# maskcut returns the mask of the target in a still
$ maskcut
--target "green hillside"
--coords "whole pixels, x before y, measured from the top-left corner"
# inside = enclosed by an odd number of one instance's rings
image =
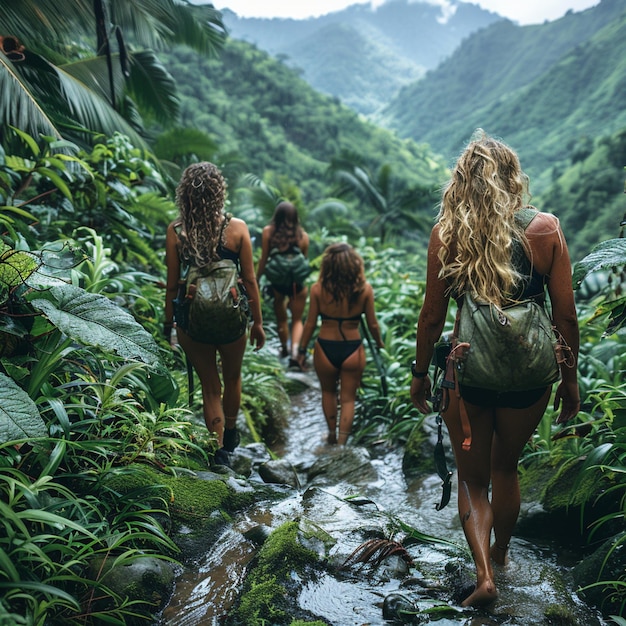
[[[332,23],[292,46],[290,56],[298,60],[298,64],[306,69],[306,80],[319,91],[338,97],[344,104],[361,113],[370,114],[385,106],[401,87],[420,78],[426,72],[425,68],[397,54],[380,38],[380,34],[366,24]]]
[[[433,149],[453,159],[476,127],[482,127],[491,133],[501,136],[519,151],[524,166],[533,179],[535,190],[545,189],[550,180],[549,173],[554,165],[567,165],[570,147],[584,136],[596,137],[615,132],[626,124],[626,0],[603,0],[599,5],[581,13],[569,13],[558,21],[521,28],[506,20],[496,23],[466,40],[452,56],[438,68],[410,87],[405,89],[377,121],[394,129],[402,136],[429,143]]]
[[[626,127],[612,135],[600,138],[594,143],[590,141],[579,143],[572,153],[572,163],[560,172],[554,171],[554,180],[545,192],[533,200],[540,208],[558,215],[567,237],[571,255],[574,260],[579,260],[588,253],[595,244],[605,239],[618,237],[620,224],[626,213],[626,200],[624,179],[626,159]]]
[[[341,152],[347,150],[363,159],[365,166],[373,172],[388,163],[402,187],[436,185],[445,178],[445,165],[442,160],[434,157],[428,147],[407,139],[399,139],[396,135],[369,122],[334,98],[316,92],[293,70],[247,43],[230,39],[218,59],[205,59],[186,49],[177,49],[161,56],[168,69],[176,78],[181,97],[182,120],[185,126],[202,130],[214,138],[221,154],[236,153],[244,170],[266,179],[274,174],[286,178],[301,188],[306,203],[316,203],[330,194],[332,187],[326,173],[330,161]]]

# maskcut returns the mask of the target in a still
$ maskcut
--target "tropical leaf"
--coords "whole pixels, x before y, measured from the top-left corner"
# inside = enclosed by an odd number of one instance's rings
[[[591,253],[575,264],[572,278],[574,289],[578,288],[587,274],[604,269],[608,269],[626,266],[626,239],[621,238],[604,241],[599,244],[592,249]]]
[[[6,303],[9,294],[12,289],[17,286],[24,283],[28,278],[32,274],[41,266],[41,260],[37,258],[34,254],[28,252],[12,250],[4,244],[0,244],[0,305]]]
[[[147,363],[153,364],[159,361],[158,347],[153,337],[128,313],[100,294],[91,293],[73,285],[55,286],[45,293],[46,298],[41,297],[32,300],[31,304],[45,315],[47,319],[67,336],[86,345],[98,347],[107,352],[114,352],[126,359],[139,359]]]
[[[4,55],[0,53],[0,129],[6,129],[11,125],[22,129],[35,136],[39,130],[47,135],[53,135],[60,138],[61,136],[54,123],[38,101],[38,96],[34,91],[32,87],[15,69],[15,65],[9,62]],[[0,136],[7,131],[1,131]]]
[[[153,113],[157,120],[162,123],[170,123],[178,117],[179,111],[179,101],[176,94],[177,88],[175,80],[152,51],[141,51],[130,54],[130,76],[127,84],[128,92],[142,111],[149,111]]]
[[[0,372],[0,443],[47,436],[47,430],[36,406],[27,393],[10,378]]]

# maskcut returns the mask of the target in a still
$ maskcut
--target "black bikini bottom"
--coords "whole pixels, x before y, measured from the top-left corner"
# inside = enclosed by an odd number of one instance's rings
[[[501,392],[485,389],[460,385],[460,390],[461,396],[466,402],[480,407],[524,409],[529,407],[536,403],[544,394],[547,388],[546,387],[538,388],[526,391],[507,391]]]
[[[344,341],[340,340],[330,340],[318,338],[317,341],[320,347],[330,362],[335,368],[340,369],[344,361],[360,347],[362,343],[362,339],[354,340],[348,340]]]

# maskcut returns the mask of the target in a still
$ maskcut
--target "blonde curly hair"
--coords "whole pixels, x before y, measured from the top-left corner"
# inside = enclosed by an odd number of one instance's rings
[[[453,168],[451,179],[444,188],[438,220],[440,238],[442,245],[438,255],[442,265],[439,276],[449,282],[451,293],[460,295],[469,290],[475,298],[500,307],[510,300],[522,278],[512,265],[512,249],[514,239],[519,241],[530,258],[530,251],[523,227],[516,222],[515,213],[524,206],[525,198],[528,194],[528,178],[522,170],[517,154],[502,142],[487,135],[479,128]]]
[[[319,278],[322,287],[332,298],[337,303],[346,298],[351,305],[363,290],[366,283],[363,260],[353,247],[346,243],[335,243],[327,247],[324,253],[321,264]]]
[[[186,168],[176,189],[176,204],[179,210],[178,224],[180,224],[181,257],[187,262],[201,267],[219,258],[218,251],[220,244],[224,245],[222,224],[227,217],[224,213],[227,185],[219,169],[211,162],[201,162],[190,165]]]

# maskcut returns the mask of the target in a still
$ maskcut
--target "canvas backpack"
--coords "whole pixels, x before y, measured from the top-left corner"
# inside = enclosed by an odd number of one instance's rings
[[[557,359],[557,339],[550,320],[544,308],[533,300],[527,300],[499,308],[490,304],[478,303],[466,292],[460,314],[456,335],[456,373],[460,384],[498,391],[523,391],[547,386],[559,379],[559,370]]]
[[[543,306],[533,299],[512,302],[502,307],[476,301],[467,291],[457,319],[455,331],[456,345],[454,349],[458,382],[465,385],[498,391],[523,391],[547,386],[558,380],[560,371],[557,356],[559,345],[552,323]],[[525,229],[536,214],[533,209],[521,209],[515,217]]]
[[[181,276],[179,280],[179,289],[177,297],[174,301],[174,317],[177,327],[181,328],[195,341],[210,344],[228,344],[240,338],[247,330],[249,311],[248,301],[239,274],[238,264],[233,259],[220,259],[212,262],[202,267],[181,263]]]
[[[270,284],[280,289],[289,289],[295,284],[303,284],[310,274],[312,270],[308,261],[298,246],[294,246],[282,252],[275,248],[270,251],[269,257],[264,272]]]

